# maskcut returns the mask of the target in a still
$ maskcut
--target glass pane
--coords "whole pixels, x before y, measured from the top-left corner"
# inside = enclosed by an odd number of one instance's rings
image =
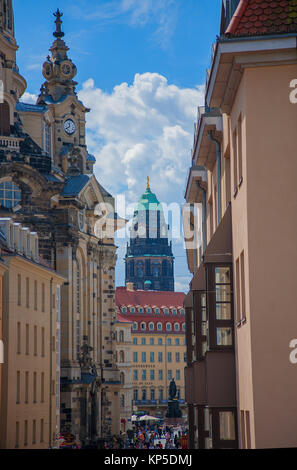
[[[201,296],[201,305],[202,307],[206,307],[206,293],[203,293]]]
[[[229,285],[219,285],[221,286],[216,286],[216,301],[219,302],[230,302],[231,300],[231,286]]]
[[[224,267],[220,267],[222,268],[216,268],[215,270],[215,274],[216,284],[226,284],[230,283],[230,268]]]
[[[231,320],[231,304],[229,303],[219,303],[221,304],[216,304],[216,319],[219,320]]]
[[[221,412],[219,413],[220,421],[220,439],[223,440],[235,440],[236,436],[235,433],[235,418],[234,413],[233,411],[230,411],[226,412]]]
[[[231,346],[232,344],[232,329],[230,328],[217,328],[217,345],[220,346]]]

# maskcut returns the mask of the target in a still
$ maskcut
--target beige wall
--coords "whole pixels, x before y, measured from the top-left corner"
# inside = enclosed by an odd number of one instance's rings
[[[15,449],[13,448],[45,449],[55,445],[56,427],[56,347],[51,352],[51,344],[56,344],[56,305],[53,297],[51,306],[50,293],[56,293],[57,282],[62,282],[54,273],[20,257],[9,258],[9,270],[4,277],[3,320],[3,334],[5,342],[5,355],[6,359],[3,369],[3,378],[7,386],[2,389],[0,448]],[[27,294],[26,281],[29,277],[29,304],[27,304]],[[42,284],[45,292],[44,312],[42,306]],[[18,373],[20,378],[19,399],[17,389],[17,377]],[[19,287],[18,275],[21,275],[21,297],[19,297]],[[35,303],[35,280],[37,284],[37,309]],[[34,421],[36,421],[36,439],[33,438],[33,431]],[[34,372],[36,376],[36,398],[34,394]],[[42,396],[42,374],[44,374],[44,396]],[[37,334],[37,349],[35,349],[35,327]],[[25,437],[26,421],[28,426],[27,439]],[[19,436],[17,439],[17,423],[19,423]],[[43,436],[41,435],[42,421],[43,419]],[[29,381],[26,388],[26,373]],[[52,291],[50,286],[52,277],[53,281]],[[43,346],[43,328],[44,330],[44,351]],[[29,337],[27,342],[27,331],[29,331]]]

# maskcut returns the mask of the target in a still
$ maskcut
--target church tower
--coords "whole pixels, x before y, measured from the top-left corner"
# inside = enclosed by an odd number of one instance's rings
[[[77,68],[67,54],[69,50],[63,38],[65,34],[62,30],[62,19],[63,13],[58,9],[54,15],[55,19],[56,29],[53,34],[55,39],[50,49],[51,54],[44,63],[42,72],[46,81],[42,85],[37,102],[38,105],[45,105],[52,111],[54,118],[51,128],[54,149],[53,156],[53,162],[56,167],[60,169],[69,176],[78,176],[84,174],[92,174],[95,161],[93,156],[89,155],[86,148],[85,135],[86,120],[85,116],[89,111],[78,98],[75,88],[77,84],[74,80],[77,73]]]
[[[142,290],[165,291],[174,291],[174,259],[172,249],[172,243],[168,241],[168,226],[165,220],[162,206],[155,195],[151,190],[148,177],[146,191],[141,197],[135,209],[132,225],[130,232],[130,242],[127,246],[127,251],[125,260],[126,266],[126,283],[133,283],[135,289]]]

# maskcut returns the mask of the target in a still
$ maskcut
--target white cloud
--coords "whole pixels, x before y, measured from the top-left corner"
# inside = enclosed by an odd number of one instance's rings
[[[145,187],[145,176],[150,175],[152,190],[156,192],[161,201],[172,202],[181,202],[187,172],[190,162],[190,155],[193,139],[193,123],[196,118],[197,106],[203,103],[203,85],[193,89],[183,89],[168,83],[166,78],[156,73],[136,74],[132,86],[125,83],[116,86],[110,94],[103,91],[95,86],[94,80],[90,79],[84,83],[79,95],[84,104],[92,109],[87,119],[88,135],[88,145],[91,152],[95,154],[97,161],[95,170],[100,181],[115,194],[125,191],[130,202],[136,199]]]
[[[25,103],[34,104],[36,104],[37,99],[37,95],[29,93],[30,92],[25,92],[22,96],[20,100],[21,101]]]

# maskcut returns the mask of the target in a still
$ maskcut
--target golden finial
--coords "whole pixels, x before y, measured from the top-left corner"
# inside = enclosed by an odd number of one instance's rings
[[[147,190],[150,190],[150,185],[149,176],[147,176]]]

